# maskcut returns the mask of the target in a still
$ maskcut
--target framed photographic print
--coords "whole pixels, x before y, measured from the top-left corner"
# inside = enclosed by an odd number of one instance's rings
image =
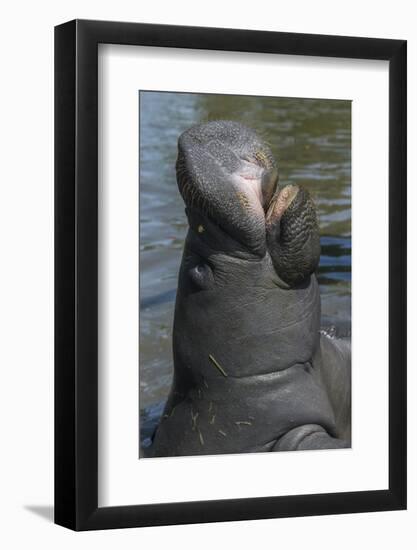
[[[55,384],[55,523],[80,530],[405,509],[406,501],[406,41],[76,20],[55,27],[56,340]]]

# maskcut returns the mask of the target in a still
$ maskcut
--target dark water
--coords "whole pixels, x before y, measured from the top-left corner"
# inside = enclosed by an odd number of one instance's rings
[[[195,123],[216,119],[236,120],[255,129],[270,146],[278,164],[281,184],[295,182],[308,188],[317,203],[320,220],[322,250],[319,273],[322,301],[322,328],[341,336],[350,336],[351,302],[351,103],[346,101],[279,98],[259,98],[236,96],[141,92],[140,97],[140,381],[140,398],[141,408],[165,399],[171,381],[172,369],[171,336],[176,285],[183,243],[187,228],[183,203],[176,186],[175,167],[177,141],[179,134]]]

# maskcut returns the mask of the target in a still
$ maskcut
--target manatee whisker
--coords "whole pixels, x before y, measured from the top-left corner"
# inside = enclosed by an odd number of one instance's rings
[[[224,377],[228,377],[228,375],[225,371],[217,361],[211,354],[209,354],[209,358],[210,360],[213,364],[220,372]]]

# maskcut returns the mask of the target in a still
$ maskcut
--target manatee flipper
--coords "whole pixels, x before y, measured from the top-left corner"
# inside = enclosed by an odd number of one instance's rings
[[[319,358],[321,375],[334,411],[337,436],[350,442],[351,440],[351,347],[349,342],[336,338],[332,338],[326,335],[322,334],[320,339]]]
[[[279,439],[276,444],[272,447],[271,452],[281,451],[310,450],[327,449],[346,448],[350,448],[350,442],[330,436],[324,428],[315,424],[309,424],[292,429]]]
[[[351,448],[351,350],[348,342],[322,334],[320,338],[320,345],[314,357],[314,367],[320,371],[322,383],[326,389],[334,413],[335,427],[334,437],[328,433],[324,427],[317,424],[307,424],[293,429],[283,435],[271,449],[273,451],[305,450],[347,448]]]

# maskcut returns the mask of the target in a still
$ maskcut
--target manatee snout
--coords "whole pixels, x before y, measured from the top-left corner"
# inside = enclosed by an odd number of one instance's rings
[[[278,172],[277,165],[270,149],[253,130],[235,122],[229,121],[214,121],[192,127],[180,136],[178,144],[178,155],[176,168],[178,186],[191,217],[194,212],[216,224],[225,235],[246,248],[248,254],[263,258],[268,251],[279,278],[290,286],[299,284],[317,269],[320,254],[319,233],[315,206],[307,191],[295,184],[278,188]],[[205,234],[205,239],[209,240],[211,235]]]
[[[263,258],[266,252],[265,231],[265,210],[276,190],[278,173],[275,161],[269,148],[254,131],[236,122],[228,121],[214,121],[192,127],[181,135],[178,142],[178,154],[176,167],[178,187],[188,210],[197,210],[202,214],[207,216],[227,234],[244,246],[253,254]]]

